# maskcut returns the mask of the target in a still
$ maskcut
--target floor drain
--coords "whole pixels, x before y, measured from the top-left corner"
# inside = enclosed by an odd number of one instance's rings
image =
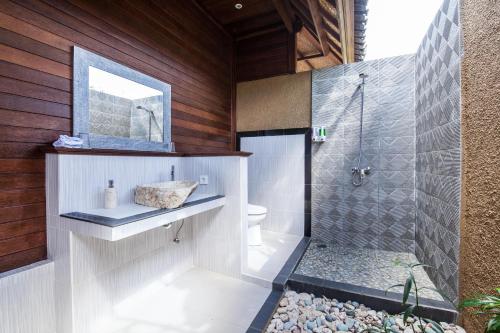
[[[325,244],[318,244],[317,247],[321,249],[323,249],[327,247],[327,245]]]

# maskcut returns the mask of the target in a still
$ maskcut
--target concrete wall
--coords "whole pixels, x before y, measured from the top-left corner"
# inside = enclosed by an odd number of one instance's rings
[[[414,186],[415,126],[414,103],[414,55],[402,56],[327,68],[313,72],[312,89],[312,126],[326,126],[328,141],[323,143],[314,143],[312,149],[312,236],[323,241],[331,241],[344,246],[365,247],[395,251],[414,252],[414,225],[415,215]],[[360,82],[359,73],[368,74],[365,87],[362,148],[363,158],[361,167],[370,166],[373,173],[365,178],[363,186],[355,187],[352,183],[351,168],[357,165],[359,151],[360,111],[360,92],[357,88]]]
[[[430,26],[416,54],[415,94],[416,132],[416,172],[415,176],[416,192],[416,255],[420,262],[432,266],[427,271],[435,285],[452,300],[458,301],[459,229],[460,189],[460,64],[462,52],[460,41],[459,0],[444,1]]]
[[[500,2],[488,0],[461,0],[461,13],[464,53],[461,72],[462,76],[462,148],[463,156],[461,218],[460,289],[461,298],[472,296],[479,293],[493,293],[495,288],[500,286],[500,244],[500,189],[497,168],[500,163],[500,79]],[[485,318],[472,315],[467,311],[463,318],[464,327],[469,332],[482,332],[484,328]]]
[[[311,126],[311,72],[298,73],[300,74],[279,76],[260,80],[238,83],[237,88],[237,101],[236,105],[237,119],[237,132],[272,129],[305,128]]]

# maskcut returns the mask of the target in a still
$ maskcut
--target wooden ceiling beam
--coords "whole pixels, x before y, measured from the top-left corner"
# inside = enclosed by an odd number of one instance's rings
[[[277,23],[279,24],[270,25],[266,27],[262,27],[258,30],[250,31],[243,34],[241,34],[235,37],[235,41],[239,41],[266,34],[282,30],[284,30],[284,27],[282,23]]]
[[[322,52],[321,47],[318,41],[312,33],[311,33],[307,28],[303,34],[302,32],[302,35],[314,48],[320,52]]]
[[[314,35],[315,34],[314,27],[312,20],[308,13],[308,9],[303,5],[301,1],[297,2],[296,0],[291,0],[292,7],[295,9],[295,12],[302,22],[305,27]]]
[[[295,18],[290,4],[288,0],[273,0],[273,3],[278,13],[282,19],[287,29],[290,33],[293,33],[295,28]]]
[[[218,20],[214,17],[212,15],[203,5],[196,0],[191,0],[192,3],[207,17],[209,21],[210,21],[222,32],[229,38],[233,37],[231,35]]]
[[[327,25],[325,25],[325,29],[330,36],[333,43],[340,48],[341,50],[342,46],[340,39],[340,35],[329,26]]]
[[[350,63],[355,61],[354,52],[354,10],[353,1],[347,0],[336,0],[336,6],[338,14],[338,17],[340,32],[342,48],[342,56],[345,63]]]
[[[343,57],[341,51],[338,50],[342,50],[340,48],[330,45],[330,49],[335,58],[338,59],[339,63],[343,63]]]
[[[300,61],[312,59],[324,56],[321,54],[323,53],[316,53],[318,54],[314,54],[303,56],[299,55],[299,58],[298,56],[297,61]]]
[[[321,48],[324,56],[328,55],[330,50],[327,39],[326,32],[323,26],[323,18],[320,12],[320,5],[318,0],[307,0],[309,8],[312,18],[316,32]]]
[[[225,27],[231,34],[237,38],[244,35],[248,34],[253,33],[262,29],[269,28],[269,27],[279,25],[284,26],[281,18],[275,10],[273,12],[262,14],[258,16],[252,17],[233,23],[226,25]]]

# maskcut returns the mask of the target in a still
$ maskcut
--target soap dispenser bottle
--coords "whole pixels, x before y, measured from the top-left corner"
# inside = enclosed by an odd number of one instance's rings
[[[117,195],[116,190],[114,187],[114,181],[109,179],[108,184],[108,188],[105,189],[105,198],[104,206],[106,209],[110,209],[118,207],[117,206]]]

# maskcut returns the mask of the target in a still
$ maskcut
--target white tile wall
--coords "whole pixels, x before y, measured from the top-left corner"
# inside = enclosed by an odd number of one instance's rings
[[[0,274],[0,333],[55,333],[54,276],[54,264],[51,262],[43,262],[12,271],[8,273]]]
[[[170,180],[171,165],[175,166],[177,179],[182,179],[181,157],[148,157],[114,156],[70,155],[59,155],[59,168],[58,172],[59,180],[59,207],[58,214],[100,208],[104,207],[104,190],[107,186],[108,180],[113,179],[118,196],[119,204],[133,203],[134,199],[133,191],[136,185]]]
[[[159,279],[172,279],[194,266],[239,278],[245,249],[247,186],[246,179],[247,169],[246,158],[236,157],[202,157],[184,158],[48,155],[47,160],[47,197],[49,258],[54,261],[55,280],[55,306],[57,333],[84,333],[91,332],[113,314],[116,306],[149,284]],[[225,206],[185,220],[184,226],[180,234],[181,244],[174,244],[173,239],[182,222],[175,222],[171,229],[158,228],[114,242],[110,242],[86,236],[75,234],[68,230],[67,221],[58,215],[63,212],[80,211],[102,207],[102,193],[108,179],[115,179],[120,204],[133,203],[133,190],[137,184],[169,180],[171,164],[176,166],[176,179],[189,179],[198,180],[200,175],[209,175],[209,185],[199,187],[196,194],[223,194],[227,197]]]
[[[216,209],[203,214],[196,215],[192,219],[194,243],[194,261],[196,266],[235,277],[240,277],[242,262],[242,250],[246,250],[246,222],[247,184],[246,180],[247,162],[246,158],[234,157],[221,158],[217,157],[195,157],[187,158],[183,161],[187,179],[197,179],[201,175],[209,175],[209,185],[200,185],[200,193],[214,193],[212,192],[223,193],[226,197],[226,205],[221,209]]]
[[[248,195],[250,203],[263,206],[268,209],[268,214],[262,225],[262,229],[283,233],[288,233],[300,236],[304,236],[304,224],[305,142],[304,134],[290,135],[247,137],[241,137],[241,150],[254,153],[248,159]]]
[[[180,234],[181,241],[178,245],[172,242],[180,225],[178,221],[170,230],[161,229],[151,231],[116,242],[110,242],[89,237],[74,235],[72,243],[73,282],[72,287],[73,291],[74,315],[73,320],[75,333],[83,333],[92,332],[103,322],[115,314],[115,307],[120,303],[155,281],[159,279],[172,279],[193,267],[192,238],[192,227],[189,223],[185,224]]]

